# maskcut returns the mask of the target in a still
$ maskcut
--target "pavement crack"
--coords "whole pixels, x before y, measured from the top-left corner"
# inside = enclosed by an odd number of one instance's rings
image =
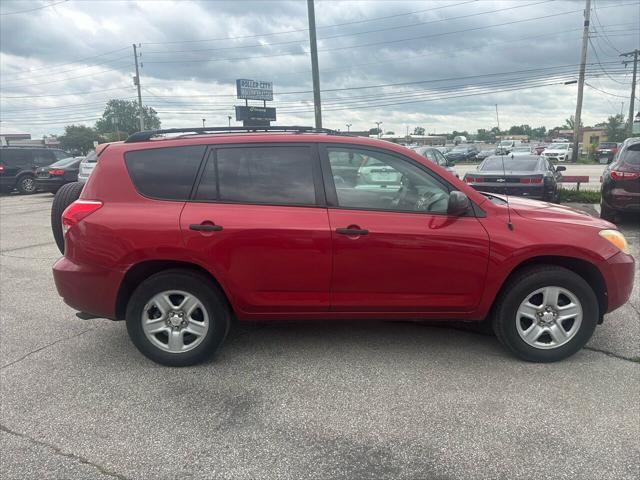
[[[69,337],[64,337],[29,352],[19,358],[0,367],[0,370],[3,370],[22,361],[32,355],[48,348],[61,342],[75,338],[95,329],[96,327],[92,327],[94,328],[89,328]]]
[[[25,440],[32,444],[49,449],[56,455],[71,459],[92,467],[99,471],[103,475],[108,476],[120,480],[128,480],[127,477],[112,471],[100,465],[95,463],[84,457],[76,454],[65,452],[60,448],[50,443],[40,440],[35,439],[27,435],[10,429],[4,425],[0,424],[0,431],[16,436]]]
[[[1,250],[0,253],[4,254],[8,252],[12,252],[22,250],[38,247],[52,245],[55,243],[51,241],[41,243],[11,248]]]
[[[625,361],[636,363],[640,363],[640,357],[629,357],[614,353],[603,349],[599,349],[594,347],[588,346],[584,346],[583,349],[600,353]]]

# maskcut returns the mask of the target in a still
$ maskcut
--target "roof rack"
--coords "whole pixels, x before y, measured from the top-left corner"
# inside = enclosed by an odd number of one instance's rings
[[[323,133],[331,135],[339,135],[341,132],[329,129],[319,128],[304,126],[265,126],[237,127],[233,127],[177,128],[142,131],[130,135],[125,141],[125,143],[131,143],[147,141],[156,136],[167,134],[181,133],[192,134],[231,133],[275,132],[313,133]]]

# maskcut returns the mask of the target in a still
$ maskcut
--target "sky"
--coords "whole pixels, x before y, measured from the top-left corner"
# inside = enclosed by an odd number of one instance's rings
[[[0,5],[0,133],[27,132],[34,138],[63,132],[65,124],[93,125],[103,112],[106,101],[113,98],[137,99],[133,45],[138,46],[143,104],[156,109],[164,128],[202,126],[226,126],[235,106],[245,102],[235,98],[235,78],[272,81],[278,125],[314,125],[307,5],[305,0],[260,1],[52,0],[1,0]],[[351,1],[315,0],[323,123],[326,128],[368,130],[380,121],[382,130],[403,133],[421,125],[429,134],[496,127],[496,104],[501,128],[523,124],[550,128],[561,125],[576,109],[577,84],[579,68],[585,0],[385,0]],[[632,65],[622,66],[620,54],[640,48],[640,0],[592,0],[582,123],[590,126],[622,111],[628,115]]]

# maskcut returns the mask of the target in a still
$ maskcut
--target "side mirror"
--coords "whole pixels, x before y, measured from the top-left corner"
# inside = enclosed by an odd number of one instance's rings
[[[556,166],[555,170],[558,172],[562,171],[566,171],[566,166],[558,165],[560,166]]]
[[[456,166],[455,165],[455,161],[449,160],[447,160],[446,165],[450,167]]]
[[[448,215],[457,216],[462,216],[467,212],[471,205],[470,201],[464,193],[459,191],[454,190],[450,192],[448,201],[447,212]]]

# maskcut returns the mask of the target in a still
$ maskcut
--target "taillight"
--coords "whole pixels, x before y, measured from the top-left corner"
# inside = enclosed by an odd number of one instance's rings
[[[482,183],[483,181],[482,177],[478,177],[466,176],[464,180],[465,180],[466,183]]]
[[[4,174],[4,169],[5,169],[4,165],[0,165],[0,175]]]
[[[60,176],[64,175],[65,171],[61,169],[53,169],[48,171],[48,174],[54,176]]]
[[[541,177],[525,177],[521,178],[519,183],[528,184],[539,184],[543,182],[543,178]]]
[[[103,204],[101,201],[93,200],[77,200],[68,206],[62,214],[62,223],[63,233],[66,234],[68,230],[92,213],[101,208]]]
[[[640,172],[631,172],[616,170],[612,170],[610,173],[612,179],[617,180],[632,180],[640,178]]]

